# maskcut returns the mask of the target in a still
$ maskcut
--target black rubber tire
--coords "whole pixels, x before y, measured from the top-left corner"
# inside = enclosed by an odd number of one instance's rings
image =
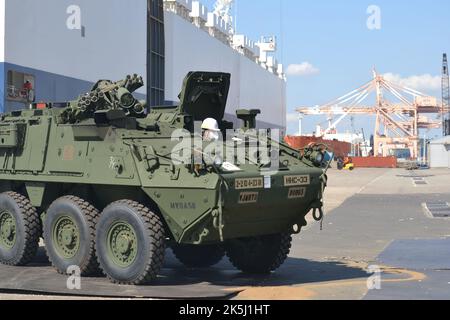
[[[13,192],[6,192],[1,194],[0,195],[0,211],[6,209],[14,216],[16,223],[16,242],[12,248],[8,250],[5,248],[0,247],[0,263],[12,266],[22,266],[26,265],[32,261],[36,255],[39,245],[40,232],[41,228],[41,223],[39,215],[36,209],[31,204],[30,200],[23,195]]]
[[[220,245],[200,245],[202,246],[194,245],[175,245],[171,248],[176,258],[187,267],[192,268],[206,268],[211,267],[217,264],[222,260],[225,255],[225,249]]]
[[[148,208],[141,204],[131,200],[123,200],[112,203],[102,213],[98,224],[96,236],[96,245],[98,260],[104,274],[114,283],[128,285],[140,285],[147,284],[156,279],[163,265],[166,247],[165,242],[165,232],[163,224],[160,218]],[[134,228],[138,242],[136,259],[127,267],[121,267],[115,264],[108,256],[108,247],[107,242],[109,229],[114,223],[121,222],[125,222]]]
[[[289,255],[292,241],[292,236],[286,233],[280,234],[231,240],[226,243],[226,250],[228,258],[235,268],[245,273],[254,274],[267,274],[277,269],[282,265]]]
[[[76,196],[64,196],[54,201],[50,206],[47,211],[43,225],[43,236],[47,255],[54,268],[61,274],[67,274],[68,268],[72,266],[80,267],[81,276],[92,276],[101,274],[96,257],[95,246],[95,234],[96,226],[99,216],[99,211],[92,205],[88,202]],[[62,256],[57,252],[54,245],[52,235],[55,224],[62,216],[68,216],[74,220],[78,228],[80,235],[80,243],[79,248],[75,256],[69,259]]]

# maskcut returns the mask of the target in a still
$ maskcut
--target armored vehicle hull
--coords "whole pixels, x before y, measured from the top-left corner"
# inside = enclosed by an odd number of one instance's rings
[[[137,75],[116,83],[101,80],[89,94],[75,101],[62,104],[39,104],[30,109],[3,115],[0,128],[0,262],[11,265],[23,265],[30,262],[37,250],[39,238],[43,236],[48,256],[59,273],[66,273],[75,266],[86,276],[103,271],[112,281],[127,284],[144,284],[155,279],[162,265],[166,246],[170,246],[180,261],[191,267],[206,267],[217,263],[226,253],[235,266],[245,272],[270,272],[279,267],[289,253],[291,234],[299,232],[306,223],[305,216],[312,210],[321,210],[323,190],[326,184],[324,147],[312,145],[301,153],[271,139],[268,148],[278,155],[277,170],[258,160],[236,165],[220,161],[195,163],[190,156],[186,162],[174,161],[173,153],[180,153],[180,139],[173,138],[176,131],[186,132],[184,138],[193,138],[187,148],[195,151],[195,122],[211,117],[222,121],[230,79],[228,74],[197,72],[188,75],[184,84],[179,106],[155,108],[146,114],[144,104],[134,99],[131,93],[143,83]],[[250,128],[245,127],[240,131],[239,146],[234,145],[223,148],[238,150],[257,139]],[[249,113],[243,112],[242,119],[248,121]],[[230,125],[221,121],[221,127],[225,128]]]

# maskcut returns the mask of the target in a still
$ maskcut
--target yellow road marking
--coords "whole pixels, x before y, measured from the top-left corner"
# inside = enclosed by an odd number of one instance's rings
[[[319,291],[328,289],[350,287],[354,286],[360,288],[361,292],[364,288],[367,293],[367,278],[362,279],[344,280],[301,285],[297,286],[275,286],[243,287],[228,289],[226,291],[241,291],[237,296],[238,299],[273,300],[305,300],[324,297],[318,297]],[[380,267],[383,272],[392,275],[407,276],[403,278],[382,280],[382,283],[391,283],[414,282],[426,280],[426,275],[422,273],[410,270],[387,267]]]

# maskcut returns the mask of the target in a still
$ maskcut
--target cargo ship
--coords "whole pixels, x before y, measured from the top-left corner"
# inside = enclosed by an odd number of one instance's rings
[[[260,41],[254,42],[244,35],[235,33],[231,24],[198,1],[184,0],[166,0],[162,1],[164,20],[164,40],[149,37],[148,8],[156,0],[38,0],[0,0],[0,112],[26,108],[30,102],[49,101],[58,102],[76,98],[81,93],[87,92],[98,79],[120,80],[127,74],[137,73],[146,77],[150,44],[164,46],[165,65],[155,69],[156,75],[163,83],[165,104],[177,103],[183,79],[188,72],[195,70],[228,72],[232,74],[232,83],[226,111],[227,120],[237,122],[234,111],[239,108],[261,109],[259,125],[286,130],[286,81],[281,64],[275,59],[276,41],[275,37],[262,37]],[[138,92],[144,97],[148,92],[145,88]]]

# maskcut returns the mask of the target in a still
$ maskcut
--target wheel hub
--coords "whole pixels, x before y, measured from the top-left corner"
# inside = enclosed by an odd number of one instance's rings
[[[69,259],[75,257],[78,251],[80,244],[80,236],[78,227],[75,221],[70,217],[66,216],[61,218],[54,224],[53,231],[53,242],[56,250],[59,254],[65,258]]]
[[[69,246],[68,247],[72,245],[75,239],[75,233],[74,228],[70,227],[69,228],[65,228],[61,233],[62,242],[65,246]]]
[[[16,223],[15,219],[11,213],[7,211],[2,211],[4,212],[0,212],[0,246],[2,246],[8,249],[10,249],[14,246],[16,239]]]
[[[120,222],[115,224],[109,229],[108,236],[108,249],[109,255],[112,261],[117,265],[121,267],[127,267],[131,265],[136,258],[137,254],[137,237],[133,227],[129,224],[125,222]]]
[[[130,240],[128,236],[121,235],[119,239],[117,241],[118,251],[122,254],[126,254],[130,251],[132,244],[131,238]]]

